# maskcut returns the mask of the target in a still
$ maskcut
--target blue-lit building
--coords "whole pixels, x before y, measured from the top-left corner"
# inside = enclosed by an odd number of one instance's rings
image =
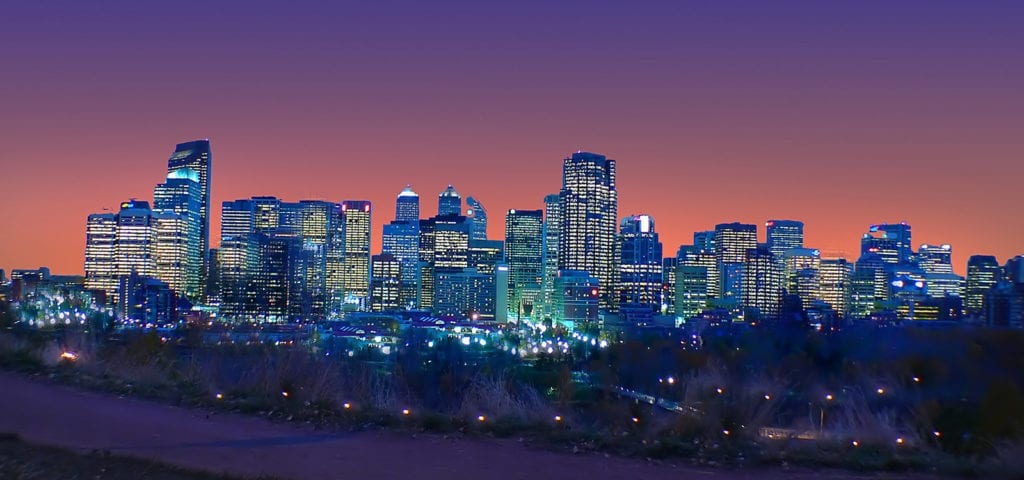
[[[412,190],[411,185],[407,185],[398,195],[396,201],[396,211],[395,220],[402,222],[418,222],[420,218],[420,201],[419,196],[416,192]]]
[[[598,279],[601,285],[601,306],[610,309],[615,303],[615,287],[617,272],[615,266],[615,252],[618,199],[616,184],[616,161],[599,154],[579,151],[564,159],[560,203],[561,226],[559,237],[559,270],[583,271]]]
[[[627,216],[621,222],[618,238],[619,264],[618,298],[620,305],[646,306],[653,310],[660,310],[662,299],[663,276],[662,245],[656,232],[654,219],[646,214]]]
[[[561,325],[569,329],[597,330],[599,321],[599,306],[600,294],[599,279],[585,272],[560,270],[555,282],[554,309],[551,316],[553,323]]]
[[[465,214],[470,224],[470,240],[487,240],[487,232],[488,222],[486,209],[478,200],[471,196],[466,199],[467,206]]]
[[[200,217],[199,234],[201,262],[200,270],[203,277],[202,285],[204,293],[209,264],[209,251],[211,247],[209,239],[210,233],[211,203],[212,152],[209,139],[203,139],[177,144],[174,151],[168,159],[167,168],[168,174],[186,168],[195,172],[198,178],[200,201],[199,211]]]
[[[462,216],[462,199],[460,194],[456,191],[452,185],[448,185],[446,189],[439,194],[438,201],[438,216],[457,215]]]

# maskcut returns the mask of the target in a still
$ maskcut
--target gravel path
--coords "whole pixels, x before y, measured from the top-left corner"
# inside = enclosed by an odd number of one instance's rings
[[[0,372],[0,432],[17,432],[28,442],[87,451],[102,450],[216,472],[295,479],[361,479],[365,478],[470,479],[665,479],[761,480],[792,479],[888,478],[884,475],[865,476],[838,472],[725,470],[675,466],[594,454],[573,455],[531,448],[509,439],[447,439],[436,435],[383,432],[327,432],[271,422],[260,418],[219,414],[208,417],[205,411],[178,408],[156,403],[79,390],[14,373]]]

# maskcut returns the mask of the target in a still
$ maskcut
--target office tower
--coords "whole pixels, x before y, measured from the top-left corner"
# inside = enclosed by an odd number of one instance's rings
[[[662,288],[660,302],[661,313],[664,315],[675,315],[675,309],[676,279],[678,262],[677,257],[663,257],[662,268],[663,275]]]
[[[198,177],[200,199],[200,230],[199,234],[201,262],[200,275],[205,279],[208,269],[210,243],[211,191],[212,155],[209,139],[203,139],[177,144],[174,151],[168,159],[168,173],[185,168],[194,171]],[[204,294],[205,288],[202,288]]]
[[[146,277],[133,272],[119,279],[117,314],[122,322],[149,327],[166,327],[177,321],[176,302],[176,295],[167,284],[157,279]]]
[[[400,277],[401,281],[398,304],[404,307],[417,307],[418,303],[417,299],[418,295],[420,279],[418,264],[419,260],[419,252],[420,234],[419,229],[420,221],[401,221],[397,220],[383,227],[382,246],[382,253],[390,255],[400,263]]]
[[[254,235],[259,248],[257,273],[253,282],[256,293],[255,309],[245,313],[252,315],[263,321],[278,322],[286,320],[288,315],[289,295],[289,288],[293,277],[291,260],[295,257],[293,252],[298,244],[295,237],[280,235],[275,232],[269,233],[258,233]]]
[[[705,309],[709,300],[716,297],[709,293],[709,275],[707,266],[683,263],[679,263],[676,268],[675,314],[685,322],[700,315]]]
[[[756,225],[737,223],[726,223],[715,225],[714,246],[717,260],[721,263],[737,263],[741,264],[746,260],[747,252],[758,247]]]
[[[396,208],[395,221],[418,222],[420,218],[420,204],[418,194],[411,189],[411,185],[407,185],[399,194],[396,201]]]
[[[599,305],[601,297],[599,279],[583,271],[565,270],[559,270],[555,283],[554,306],[552,317],[553,324],[560,324],[570,331],[576,329],[588,332],[595,333],[598,329],[598,321]]]
[[[772,319],[778,315],[782,297],[781,274],[778,263],[767,246],[759,246],[748,250],[746,260],[743,264],[741,305],[747,309],[755,309],[759,316],[764,319]],[[748,317],[748,321],[754,320]]]
[[[718,266],[720,298],[727,299],[739,299],[742,293],[743,285],[743,264],[746,260],[747,252],[758,247],[756,225],[737,223],[716,224],[714,240],[715,253]]]
[[[257,196],[251,198],[254,208],[254,215],[253,226],[255,233],[264,233],[276,231],[280,225],[282,202],[275,197],[269,196]]]
[[[326,287],[327,269],[327,252],[330,242],[330,237],[336,218],[334,213],[340,207],[332,202],[316,200],[303,200],[296,204],[289,204],[289,210],[298,210],[298,231],[301,241],[301,249],[304,266],[304,291],[300,296],[305,304],[297,311],[308,317],[323,318],[327,312],[329,300]],[[289,228],[295,231],[296,227],[289,222]]]
[[[158,277],[177,293],[195,301],[201,299],[203,279],[203,258],[201,232],[201,188],[198,174],[190,168],[182,168],[168,173],[165,182],[157,185],[154,189],[154,200],[153,207],[157,237],[155,258]]]
[[[401,262],[391,254],[384,253],[372,256],[371,304],[369,309],[376,312],[400,309],[401,277]]]
[[[559,269],[585,271],[600,281],[601,307],[610,308],[615,302],[615,261],[614,257],[618,200],[616,186],[616,161],[595,153],[577,152],[563,160],[562,188],[560,194],[561,229],[559,239]]]
[[[344,256],[343,279],[345,302],[364,308],[369,295],[371,235],[371,203],[367,201],[344,201],[341,205],[342,218],[344,227]]]
[[[219,248],[211,248],[209,266],[207,278],[207,302],[211,305],[220,305],[222,301],[221,272],[219,253]]]
[[[952,274],[953,270],[951,262],[952,247],[948,244],[936,245],[922,244],[918,250],[917,258],[918,264],[926,273],[939,274]]]
[[[153,255],[154,232],[152,212],[148,202],[133,200],[121,203],[117,219],[116,254],[116,272],[119,277],[124,277],[134,273],[144,277],[154,278],[156,271]]]
[[[655,228],[655,222],[649,215],[641,214],[624,217],[620,224],[620,232],[618,236],[619,265],[618,294],[620,304],[649,306],[653,309],[660,309],[663,277],[662,246]]]
[[[804,223],[800,221],[788,220],[770,220],[766,222],[767,238],[767,247],[778,261],[783,259],[783,255],[787,250],[795,248],[803,248],[804,244]]]
[[[842,257],[834,259],[820,259],[820,281],[819,298],[830,306],[841,315],[846,316],[849,291],[849,284],[854,266]]]
[[[257,297],[255,289],[255,278],[260,267],[260,244],[255,234],[240,235],[222,236],[220,247],[217,250],[217,259],[220,266],[220,316],[228,319],[237,318],[257,310]]]
[[[889,300],[889,277],[886,270],[886,263],[878,253],[869,252],[860,256],[857,261],[850,282],[850,301],[847,314],[855,318],[866,318],[877,309],[879,303]]]
[[[222,203],[221,224],[221,240],[233,237],[250,235],[255,232],[255,207],[252,201],[248,199],[242,199],[233,201],[226,201]]]
[[[967,314],[976,317],[984,315],[986,310],[984,302],[985,294],[1002,279],[1002,270],[994,256],[986,255],[974,255],[969,258],[967,265],[967,273],[964,303]]]
[[[821,282],[820,273],[821,259],[819,250],[799,247],[785,250],[781,262],[777,261],[782,269],[783,284],[789,293],[799,296],[804,305],[809,305],[815,300],[820,299],[819,291]]]
[[[477,269],[478,272],[486,274],[493,274],[496,270],[497,265],[504,263],[504,241],[500,240],[476,240],[470,239],[468,245],[468,266]]]
[[[538,303],[543,273],[543,212],[539,210],[512,210],[507,211],[505,234],[505,257],[510,270],[510,296],[509,304],[514,309],[531,308]]]
[[[496,311],[495,307],[495,275],[489,275],[478,272],[475,268],[468,267],[461,269],[441,269],[434,273],[435,291],[432,309],[434,315],[451,315],[467,318],[475,321],[482,320],[494,320]]]
[[[907,264],[912,258],[911,227],[904,222],[899,224],[889,224],[871,225],[868,232],[864,234],[861,240],[861,254],[872,253],[877,253],[885,264]]]
[[[1018,285],[1024,284],[1024,255],[1018,255],[1007,260],[1003,268],[1004,277],[1011,282]]]
[[[1017,329],[1024,327],[1024,286],[1012,280],[1008,277],[1000,280],[984,293],[982,304],[985,310],[983,316],[988,326],[995,327],[1005,327]]]
[[[462,216],[462,201],[461,197],[452,185],[448,185],[446,189],[439,194],[438,205],[438,216],[455,215]]]
[[[550,317],[553,309],[554,291],[554,284],[558,271],[558,260],[559,234],[561,225],[560,204],[560,198],[558,194],[549,194],[544,197],[545,208],[544,231],[544,243],[543,247],[544,255],[544,266],[541,290],[541,297],[544,310],[543,315]]]
[[[721,297],[720,278],[718,264],[714,250],[708,250],[697,245],[691,246],[681,246],[677,253],[677,261],[679,265],[691,267],[704,267],[707,298],[712,299]]]
[[[117,268],[117,215],[113,213],[97,213],[88,216],[84,268],[85,274],[84,285],[86,289],[92,290],[103,291],[110,302],[115,298],[119,283]]]
[[[470,225],[470,240],[487,240],[487,215],[486,210],[478,200],[470,196],[466,200],[467,206],[466,215]]]
[[[469,227],[466,217],[458,215],[443,215],[420,221],[419,254],[419,261],[420,289],[419,296],[420,308],[428,310],[432,309],[435,295],[434,281],[435,273],[449,271],[459,271],[468,267],[469,247]]]

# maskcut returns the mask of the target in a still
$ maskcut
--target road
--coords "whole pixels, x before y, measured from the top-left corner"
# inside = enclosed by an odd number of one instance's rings
[[[838,472],[706,469],[654,463],[599,454],[571,454],[547,451],[523,445],[514,439],[448,439],[436,435],[389,432],[326,432],[245,416],[221,414],[208,416],[206,411],[179,408],[151,402],[80,390],[15,373],[0,372],[0,432],[16,432],[28,442],[85,451],[102,450],[215,472],[294,479],[407,478],[449,480],[459,478],[517,479],[557,478],[763,480],[841,478],[879,478]]]

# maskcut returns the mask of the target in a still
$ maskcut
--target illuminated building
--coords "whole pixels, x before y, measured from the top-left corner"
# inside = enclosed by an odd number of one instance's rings
[[[480,202],[471,196],[466,199],[467,208],[465,213],[470,226],[470,240],[487,240],[487,227],[488,223],[486,210]]]
[[[905,264],[910,262],[912,256],[911,227],[904,222],[899,224],[889,224],[871,225],[868,232],[864,234],[861,240],[861,254],[873,253],[878,254],[885,264]]]
[[[678,264],[683,266],[692,267],[702,267],[706,277],[704,290],[708,299],[720,298],[720,278],[716,256],[713,250],[707,250],[700,246],[695,245],[693,246],[681,246],[677,254]]]
[[[986,293],[1002,279],[1002,270],[995,257],[988,255],[974,255],[969,258],[967,265],[967,274],[964,300],[964,304],[967,314],[976,317],[984,315],[986,311],[986,307],[984,303]]]
[[[850,282],[853,269],[853,265],[843,258],[820,260],[820,281],[819,298],[840,314],[845,316],[847,312],[849,282]]]
[[[186,168],[196,173],[198,177],[200,201],[199,212],[200,219],[199,246],[201,259],[200,274],[203,278],[200,291],[205,294],[206,275],[208,274],[209,250],[211,246],[209,239],[210,235],[212,154],[209,139],[203,139],[177,144],[174,151],[169,158],[167,170],[169,174],[175,171]]]
[[[554,303],[555,307],[551,317],[554,323],[560,324],[570,330],[579,329],[586,331],[594,331],[598,329],[600,293],[599,279],[583,271],[571,271],[561,270],[556,278]]]
[[[379,312],[400,309],[401,277],[401,262],[394,256],[386,253],[372,256],[371,302],[370,310]]]
[[[165,181],[155,187],[153,208],[156,232],[154,259],[156,263],[157,277],[167,284],[172,290],[194,301],[199,300],[202,294],[203,266],[203,246],[201,236],[201,190],[198,174],[188,167],[169,172]]]
[[[113,299],[116,295],[119,283],[117,271],[117,251],[116,247],[117,233],[117,215],[113,213],[97,213],[88,216],[86,232],[85,263],[84,267],[85,275],[84,285],[86,289],[103,291],[107,297]]]
[[[561,229],[559,239],[559,270],[585,271],[600,281],[601,307],[610,308],[614,305],[615,282],[616,273],[614,256],[618,199],[616,187],[616,162],[602,155],[586,152],[576,152],[563,161],[562,188],[560,192]]]
[[[716,224],[714,241],[715,253],[718,266],[720,298],[738,300],[741,296],[743,285],[743,264],[746,260],[747,252],[758,247],[756,225],[737,223]]]
[[[148,202],[132,200],[127,202],[122,202],[117,218],[116,255],[116,273],[118,277],[125,277],[133,273],[146,277],[154,278],[156,271],[153,255],[154,232],[152,212]]]
[[[119,279],[117,310],[118,317],[121,321],[141,325],[160,326],[165,327],[177,321],[176,308],[176,296],[166,283],[154,278],[149,278],[133,272]]]
[[[952,248],[950,244],[936,245],[923,244],[918,248],[917,258],[918,266],[927,273],[942,274],[949,274],[953,273],[952,263],[951,262]]]
[[[344,201],[341,205],[341,210],[344,232],[344,254],[343,279],[345,302],[363,308],[369,295],[371,235],[371,203],[367,201]]]
[[[677,257],[664,257],[662,264],[662,268],[663,276],[661,298],[661,313],[665,315],[675,315],[676,278],[678,263]]]
[[[495,276],[481,273],[474,268],[468,267],[461,269],[441,269],[435,273],[435,289],[432,310],[433,315],[451,315],[462,316],[474,320],[494,320],[496,313],[495,297],[502,293],[495,291]]]
[[[419,230],[419,260],[420,290],[419,294],[420,308],[428,310],[432,309],[435,296],[435,274],[439,272],[454,271],[461,271],[469,266],[469,226],[465,216],[457,215],[444,215],[421,220]]]
[[[400,263],[401,288],[399,298],[400,305],[405,306],[416,307],[420,278],[418,266],[419,259],[420,225],[419,220],[413,221],[401,221],[397,220],[383,227],[382,245],[382,253],[393,256]]]
[[[880,303],[888,301],[889,297],[888,275],[885,269],[885,263],[877,253],[870,252],[863,255],[857,260],[850,284],[850,296],[848,314],[855,318],[868,318],[877,308]]]
[[[819,292],[821,280],[820,275],[821,258],[819,250],[799,247],[787,249],[783,254],[783,259],[780,263],[783,268],[781,274],[788,292],[800,297],[803,305],[809,305],[815,300],[821,298]]]
[[[618,238],[619,264],[618,295],[620,304],[627,304],[641,306],[650,306],[652,310],[660,310],[663,278],[662,246],[655,228],[655,221],[648,215],[632,215],[622,219]]]
[[[438,216],[455,215],[462,216],[462,201],[461,197],[452,185],[448,185],[446,189],[439,194],[438,203]]]
[[[420,204],[418,194],[411,189],[411,185],[407,185],[399,194],[396,200],[396,211],[395,220],[405,222],[418,222],[420,218]]]
[[[544,243],[543,247],[544,257],[544,266],[541,290],[542,305],[544,309],[543,315],[550,317],[552,313],[554,296],[554,285],[558,272],[559,233],[561,228],[560,199],[559,194],[549,194],[544,197],[545,210],[544,228]]]
[[[777,262],[769,249],[765,245],[747,250],[746,260],[743,264],[741,305],[746,309],[755,309],[762,318],[773,318],[778,315],[782,297],[781,273]]]
[[[800,221],[788,220],[770,220],[766,222],[767,242],[768,249],[777,260],[782,260],[786,251],[791,249],[804,247],[804,223]]]
[[[706,309],[709,299],[715,296],[709,295],[708,266],[681,263],[677,265],[676,274],[675,314],[685,322],[700,315]]]
[[[505,234],[505,257],[510,270],[510,281],[509,304],[514,309],[526,308],[531,309],[538,304],[543,273],[543,212],[539,210],[512,210],[507,211]]]
[[[504,242],[500,240],[476,240],[470,239],[468,246],[468,266],[476,268],[478,272],[486,274],[492,274],[496,271],[497,265],[504,261]]]

